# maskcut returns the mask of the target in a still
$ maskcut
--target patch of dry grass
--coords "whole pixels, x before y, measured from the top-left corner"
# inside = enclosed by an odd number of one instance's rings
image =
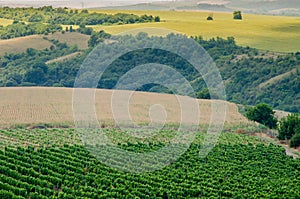
[[[62,33],[57,32],[57,33],[46,35],[34,35],[16,38],[5,40],[0,40],[0,56],[5,54],[5,52],[10,53],[18,53],[26,51],[27,48],[32,48],[40,50],[47,48],[48,48],[52,45],[54,45],[49,41],[42,38],[46,36],[49,39],[53,39],[58,40],[62,43],[66,43],[70,46],[77,45],[79,49],[84,49],[88,48],[88,44],[89,36],[75,32],[62,34]]]
[[[5,54],[5,52],[10,53],[18,53],[26,51],[27,48],[32,48],[41,50],[47,48],[49,48],[52,44],[52,43],[48,41],[43,39],[42,36],[37,35],[33,35],[31,36],[21,37],[12,39],[4,40],[0,40],[0,47],[1,51],[0,52],[0,56]]]
[[[0,88],[0,126],[14,126],[18,124],[29,124],[52,123],[72,123],[73,121],[72,101],[73,89],[69,88],[55,88],[33,87],[20,87],[16,88]],[[181,117],[181,110],[177,99],[174,95],[140,92],[135,92],[132,96],[130,100],[129,110],[132,118],[135,123],[146,123],[150,122],[149,112],[149,108],[156,104],[163,106],[166,112],[166,122],[172,124],[180,123]],[[111,104],[113,90],[97,90],[95,97],[97,117],[99,121],[113,123],[114,119]],[[248,120],[239,113],[236,104],[226,102],[227,108],[226,123],[236,125],[248,123]],[[210,120],[211,110],[211,100],[199,100],[200,118],[200,124],[208,124]]]
[[[63,34],[59,32],[55,32],[57,33],[47,35],[47,38],[52,39],[58,40],[62,43],[66,43],[70,46],[77,45],[79,49],[84,49],[88,48],[88,41],[90,37],[91,36],[75,32],[67,32]]]

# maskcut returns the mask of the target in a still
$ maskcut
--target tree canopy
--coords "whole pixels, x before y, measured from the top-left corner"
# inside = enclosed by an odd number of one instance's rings
[[[277,119],[274,115],[275,113],[272,108],[268,105],[263,103],[261,103],[253,107],[249,108],[246,114],[247,118],[251,120],[255,121],[264,125],[272,129],[276,128],[277,123]]]

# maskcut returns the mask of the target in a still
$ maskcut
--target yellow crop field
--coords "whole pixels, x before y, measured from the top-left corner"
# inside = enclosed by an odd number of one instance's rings
[[[110,14],[121,13],[131,13],[139,15],[146,14],[156,16],[160,16],[162,22],[158,23],[148,23],[123,25],[103,26],[91,26],[96,30],[104,30],[112,34],[116,34],[136,28],[154,27],[161,28],[165,28],[180,32],[190,36],[202,35],[204,39],[220,36],[225,38],[229,36],[233,36],[239,45],[254,47],[259,49],[280,52],[293,52],[300,51],[300,17],[274,16],[247,14],[243,14],[243,20],[233,20],[232,13],[225,13],[217,12],[213,13],[214,21],[207,21],[206,17],[212,13],[210,12],[184,11],[149,11],[105,10],[92,10],[96,12],[102,12]]]
[[[72,99],[73,89],[69,88],[32,87],[18,87],[16,88],[0,88],[0,127],[5,127],[23,124],[27,124],[31,125],[43,123],[54,124],[73,124],[73,118]],[[129,108],[133,121],[137,123],[150,123],[149,110],[153,105],[159,104],[164,107],[167,116],[166,119],[166,123],[172,124],[179,123],[181,119],[181,108],[175,95],[141,92],[135,92],[132,96],[130,100]],[[114,119],[111,106],[111,101],[114,90],[99,90],[96,91],[95,103],[97,118],[100,122],[103,122],[113,124]],[[248,124],[248,120],[239,113],[236,105],[232,103],[226,102],[227,106],[226,123],[231,125]],[[198,100],[200,113],[200,124],[207,124],[210,122],[211,108],[212,101],[208,100]]]

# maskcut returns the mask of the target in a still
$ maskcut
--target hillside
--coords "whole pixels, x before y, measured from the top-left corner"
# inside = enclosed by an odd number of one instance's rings
[[[20,124],[26,125],[41,124],[67,124],[73,126],[73,121],[72,99],[73,89],[69,88],[25,87],[18,87],[16,88],[0,88],[0,92],[1,96],[0,101],[0,126],[12,126]],[[136,92],[132,97],[130,104],[130,112],[132,110],[133,120],[138,123],[146,123],[150,122],[149,113],[149,108],[155,104],[160,104],[165,107],[167,114],[166,122],[170,124],[180,122],[180,108],[176,98],[174,95],[140,92]],[[114,120],[111,107],[111,97],[114,90],[97,90],[96,95],[96,107],[98,120],[109,125],[114,124]],[[226,123],[230,125],[238,124],[247,124],[248,120],[239,113],[236,105],[228,102],[227,107]],[[200,116],[200,124],[209,124],[211,108],[210,109],[211,103],[209,100],[199,100]]]
[[[276,53],[258,50],[253,48],[237,46],[233,37],[226,39],[218,38],[205,40],[201,37],[192,38],[198,43],[210,54],[217,66],[224,81],[226,89],[227,100],[237,103],[247,105],[254,105],[261,102],[265,102],[277,109],[292,112],[299,112],[300,87],[298,78],[299,74],[300,58],[299,53]],[[76,76],[81,65],[91,49],[85,50],[78,53],[79,49],[59,42],[54,40],[46,40],[52,42],[53,47],[51,49],[37,50],[30,49],[23,53],[16,54],[12,53],[1,57],[0,68],[0,86],[48,86],[73,87]],[[150,51],[143,52],[135,52],[130,55],[131,59],[122,56],[115,62],[110,67],[103,75],[98,85],[98,88],[109,89],[113,89],[118,79],[137,64],[151,63],[153,60],[153,56],[157,57],[157,62],[161,64],[171,65],[187,79],[191,84],[196,93],[200,92],[205,88],[205,84],[199,74],[188,63],[181,59],[175,59],[174,55],[169,55],[164,52]],[[131,46],[136,44],[138,47],[140,40],[136,37],[132,37],[129,41],[127,37],[119,37],[121,47]],[[147,85],[139,90],[166,93],[170,92],[160,87]],[[158,38],[154,37],[151,42],[154,46],[158,41],[162,47],[168,43],[162,43]],[[105,42],[101,47],[108,48],[114,44]],[[98,64],[96,57],[93,64]],[[100,35],[108,35],[100,31]],[[152,39],[146,37],[143,39]]]
[[[31,48],[39,50],[43,50],[47,48],[50,48],[51,45],[53,45],[49,40],[53,39],[57,40],[61,43],[65,43],[71,46],[77,45],[79,49],[85,49],[89,46],[87,44],[89,37],[88,35],[81,34],[76,32],[72,32],[72,33],[69,32],[64,34],[60,33],[56,33],[48,35],[35,35],[16,38],[12,39],[4,40],[0,40],[0,47],[1,49],[0,56],[2,56],[6,53],[10,54],[11,53],[21,53],[25,52],[28,48]]]
[[[119,5],[107,6],[103,5],[100,7],[101,9],[120,10],[198,10],[203,11],[203,10],[216,12],[217,11],[226,11],[241,10],[246,13],[250,13],[274,15],[300,16],[300,4],[298,0],[284,0],[286,1],[278,0],[274,0],[270,1],[264,0],[211,0],[210,1],[204,0],[179,0],[177,1],[163,1],[147,3],[141,3],[126,5]]]
[[[234,37],[238,45],[247,46],[263,50],[279,52],[296,52],[300,50],[300,41],[294,38],[299,38],[300,22],[299,17],[272,16],[249,14],[243,14],[243,21],[237,21],[233,20],[232,13],[218,12],[213,12],[209,11],[205,12],[201,11],[155,11],[149,10],[145,11],[133,10],[90,10],[92,11],[111,14],[115,14],[120,12],[129,13],[133,13],[139,15],[146,13],[155,16],[160,16],[161,22],[157,23],[132,24],[104,26],[88,26],[97,31],[104,30],[111,34],[116,34],[136,28],[146,28],[148,27],[165,28],[191,36],[201,35],[205,39],[209,39],[215,37],[220,37],[225,38],[230,37]],[[207,21],[206,18],[211,14],[213,14],[214,21]]]
[[[272,109],[265,105],[257,106],[263,110],[257,112],[248,106],[264,102],[276,109],[275,115],[279,120],[291,112],[300,112],[300,51],[298,40],[300,23],[297,17],[274,17],[243,14],[244,20],[232,20],[232,13],[193,12],[135,11],[97,13],[85,9],[77,10],[48,6],[41,8],[2,8],[0,2],[0,20],[0,50],[0,199],[66,199],[149,198],[160,199],[179,198],[300,198],[300,148],[296,144],[299,118],[296,114],[280,121],[277,129],[269,129],[262,120],[273,115]],[[116,34],[135,27],[148,27],[152,26],[183,30],[186,35],[169,33],[166,29],[149,29],[148,33],[136,31],[128,35],[111,35],[103,30]],[[228,10],[222,0],[212,0],[222,4],[212,5],[205,1],[198,8]],[[196,1],[192,0],[183,1],[178,0],[169,3],[184,6]],[[47,2],[19,0],[12,0],[35,5]],[[244,115],[256,117],[261,124],[247,120]],[[206,21],[208,14],[214,17],[213,21]],[[93,0],[85,0],[81,5],[90,4]],[[228,3],[240,3],[236,0],[228,0]],[[52,4],[61,5],[64,0]],[[73,5],[80,1],[74,0]]]

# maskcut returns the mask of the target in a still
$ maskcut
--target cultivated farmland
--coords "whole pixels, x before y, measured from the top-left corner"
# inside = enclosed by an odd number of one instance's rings
[[[295,160],[285,155],[284,149],[273,144],[263,143],[254,137],[229,133],[222,134],[219,144],[214,147],[207,157],[202,158],[198,155],[202,145],[198,143],[192,143],[184,154],[178,159],[160,170],[153,172],[136,174],[123,172],[109,166],[97,159],[81,144],[62,144],[51,146],[49,139],[53,133],[58,135],[62,133],[60,129],[48,131],[44,130],[20,131],[11,132],[3,129],[0,133],[8,136],[17,133],[19,137],[37,134],[48,134],[48,142],[37,145],[24,146],[17,143],[11,146],[5,145],[3,150],[0,150],[0,194],[1,198],[131,198],[135,197],[144,198],[201,198],[275,198],[279,195],[285,198],[297,198],[299,194],[300,159]],[[119,140],[118,147],[129,152],[142,153],[160,149],[166,146],[164,142],[135,143]],[[101,155],[117,167],[126,169],[126,161],[120,154],[112,152],[104,145],[97,148],[101,151]],[[149,161],[153,163],[163,161],[167,157],[157,157],[144,160],[140,163]],[[117,135],[124,132],[115,129],[105,130],[105,133]],[[32,144],[37,137],[32,136],[30,141]],[[74,135],[74,130],[63,130]],[[203,138],[203,134],[199,133],[199,139]],[[172,132],[161,132],[167,134]]]
[[[28,87],[20,87],[16,88],[0,88],[0,92],[1,96],[0,101],[0,126],[13,126],[19,124],[36,124],[43,123],[62,124],[66,123],[72,125],[73,121],[72,102],[72,96],[73,90],[70,88],[58,88]],[[133,121],[139,123],[150,123],[149,113],[149,109],[152,105],[159,104],[165,107],[167,115],[166,122],[169,123],[179,123],[181,117],[180,108],[177,99],[174,95],[152,93],[140,92],[136,92],[132,97],[130,101],[130,109]],[[113,92],[112,90],[99,90],[96,91],[96,111],[98,120],[112,125],[113,117],[111,106],[111,99]],[[239,113],[236,105],[228,102],[227,107],[226,123],[231,124],[247,124],[248,120]],[[211,100],[198,100],[200,112],[200,124],[208,124],[210,120],[211,104]]]
[[[94,10],[97,12],[102,12],[112,14],[120,12],[138,14],[136,15],[141,15],[145,13],[161,17],[161,23],[134,24],[124,25],[100,26],[91,26],[96,30],[104,30],[112,34],[116,34],[136,28],[154,27],[159,28],[166,28],[192,36],[200,35],[207,39],[214,37],[227,37],[231,36],[235,37],[238,44],[244,46],[248,46],[264,50],[267,50],[279,52],[294,52],[300,50],[300,39],[295,39],[300,37],[300,17],[272,16],[245,14],[243,16],[243,20],[233,20],[232,13],[223,13],[217,12],[213,13],[214,21],[206,21],[207,16],[211,14],[211,12],[181,11],[146,11]]]

